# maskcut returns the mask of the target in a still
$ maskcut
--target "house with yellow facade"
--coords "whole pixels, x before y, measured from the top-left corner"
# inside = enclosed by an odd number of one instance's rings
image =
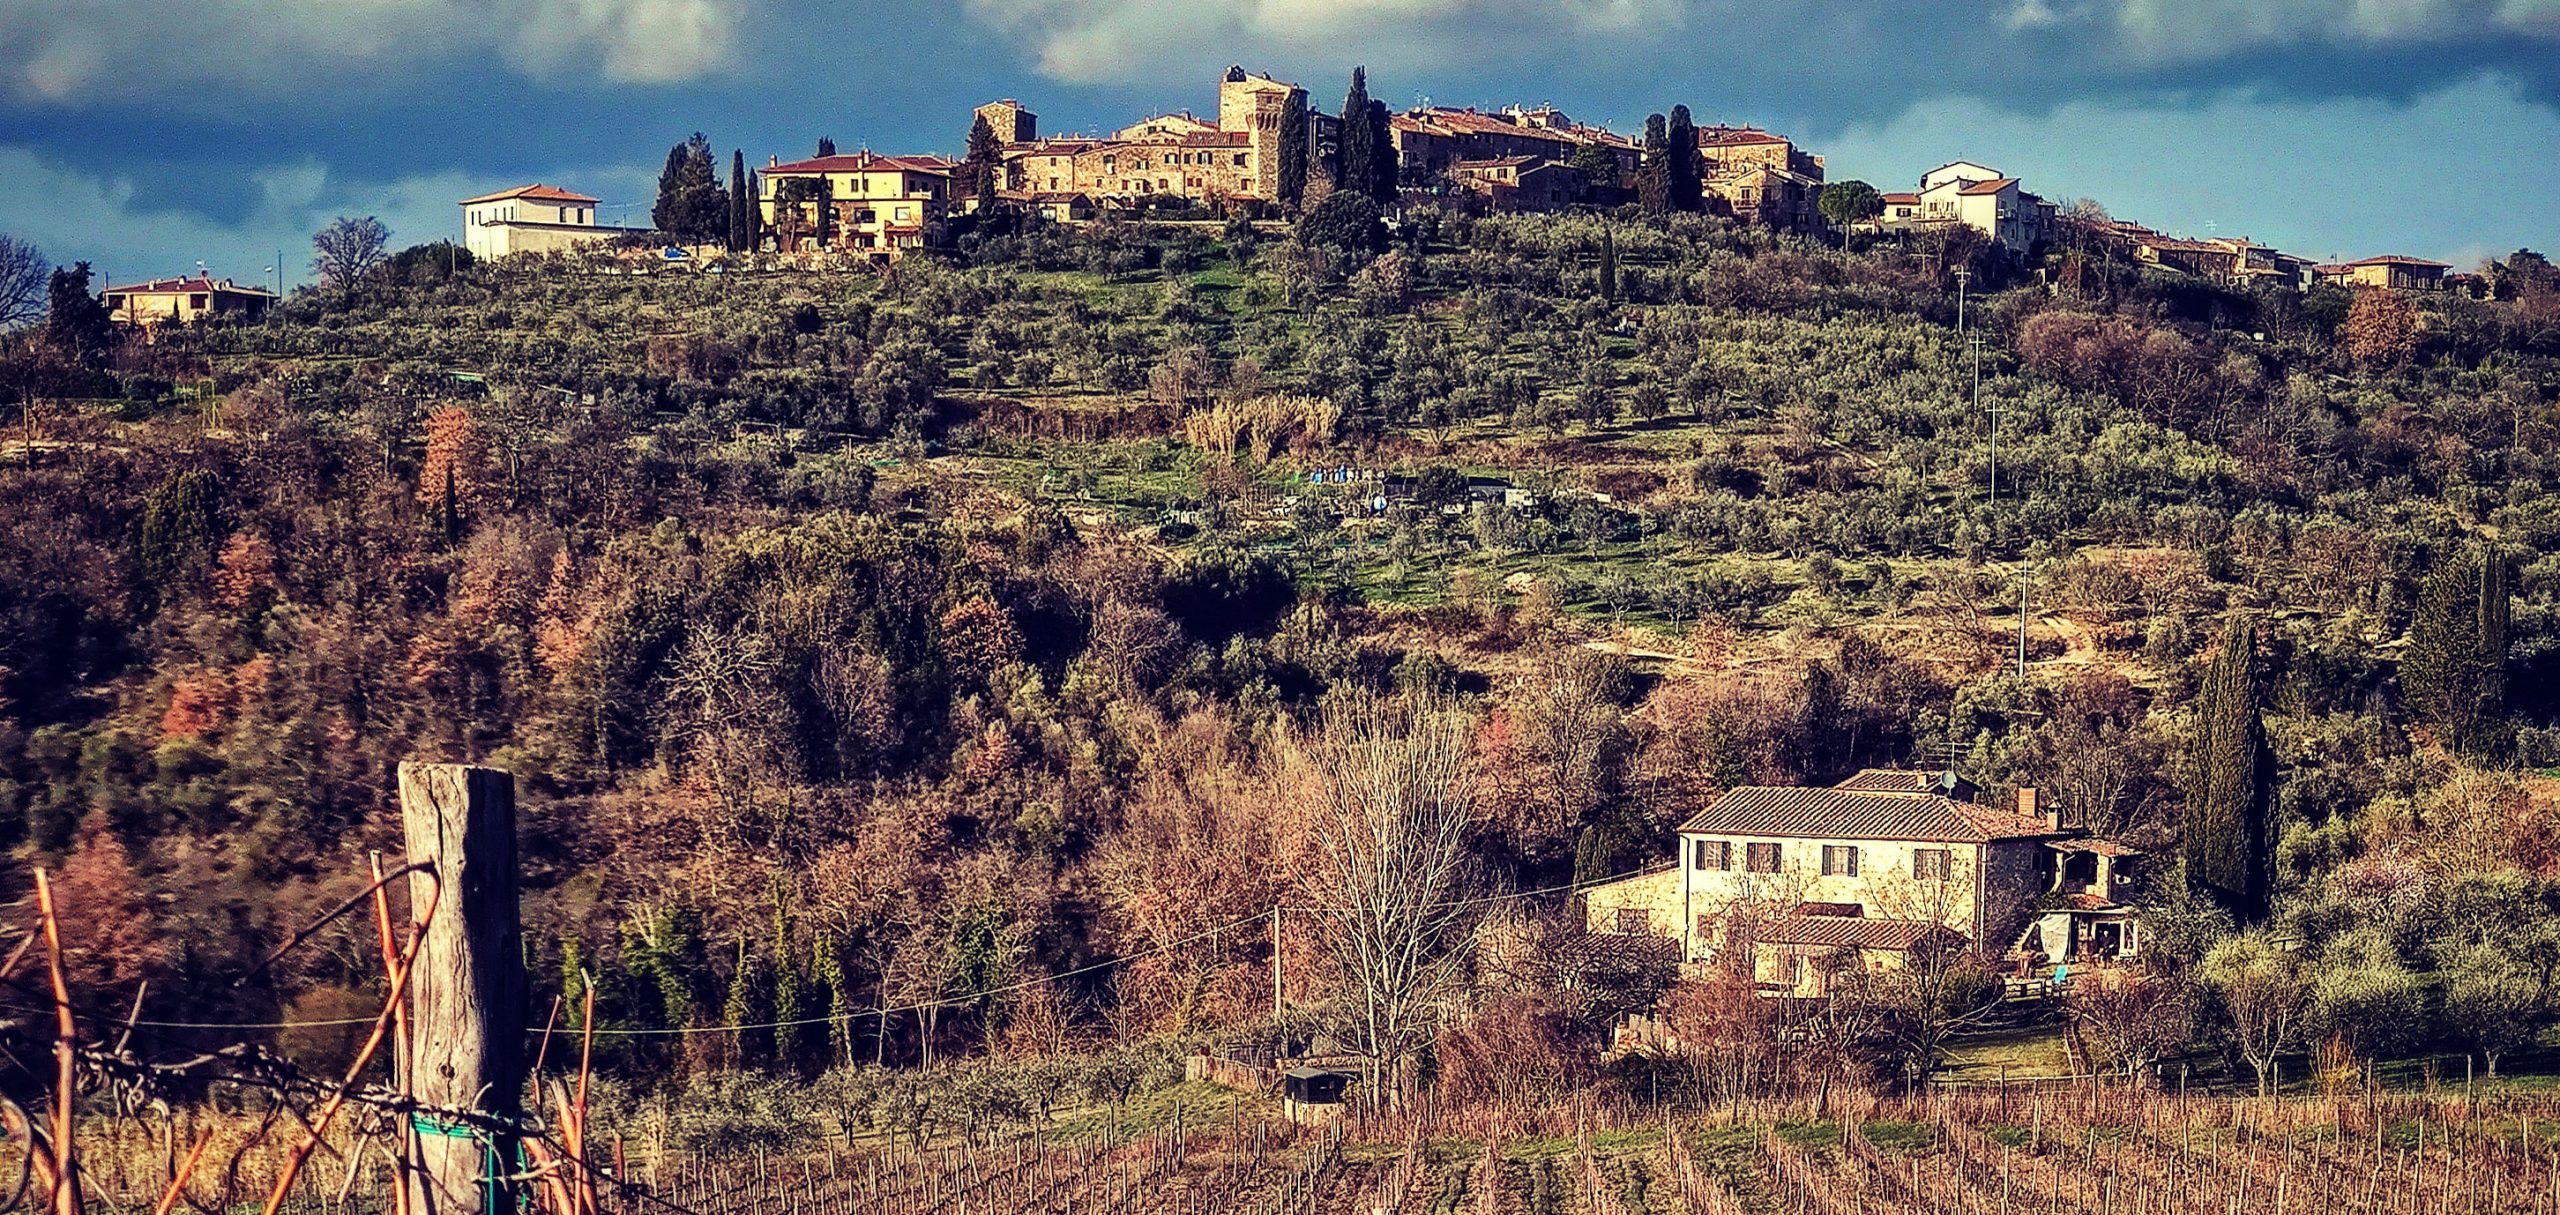
[[[1741,786],[1722,794],[1680,825],[1674,866],[1587,888],[1584,909],[1591,931],[1673,938],[1684,964],[1745,968],[1767,996],[1821,997],[1844,972],[1898,968],[1915,949],[1978,947],[1993,958],[2027,966],[2066,959],[2103,960],[2130,957],[2138,946],[2131,909],[2121,900],[2131,883],[2115,864],[2134,853],[2062,825],[2058,815],[2039,811],[2035,790],[2019,790],[2013,803],[1988,806],[1974,786],[1951,773],[1870,768],[1831,788]]]
[[[779,251],[848,253],[883,265],[941,240],[951,204],[953,162],[935,155],[891,156],[864,151],[853,154],[821,156],[787,163],[771,160],[761,172],[759,205],[765,227]]]
[[[146,328],[173,321],[190,324],[221,317],[253,322],[263,319],[275,299],[274,293],[264,288],[240,285],[227,278],[216,280],[202,272],[190,277],[169,278],[106,288],[101,297],[113,320],[127,325]]]

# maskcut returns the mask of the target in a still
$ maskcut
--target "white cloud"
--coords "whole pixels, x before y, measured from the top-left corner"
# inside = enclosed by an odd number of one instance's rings
[[[2091,17],[2112,22],[2136,58],[2156,60],[2205,60],[2273,46],[2320,45],[2348,47],[2428,44],[2507,35],[2560,36],[2560,0],[2113,0],[2090,11]]]
[[[315,159],[272,165],[251,172],[258,198],[240,215],[222,218],[153,197],[131,179],[87,174],[57,163],[31,148],[0,143],[0,222],[12,236],[32,242],[59,264],[84,259],[119,281],[191,271],[202,260],[217,275],[250,281],[266,277],[280,250],[287,283],[307,280],[311,234],[339,215],[373,215],[387,224],[394,248],[460,236],[458,200],[517,182],[496,182],[451,171],[380,181],[343,180]],[[590,167],[545,175],[544,180],[572,183],[615,204],[642,198],[654,185],[654,171],[643,167]]]
[[[1975,159],[2024,178],[2027,187],[2049,198],[2094,197],[2120,217],[2195,235],[2246,236],[2313,257],[2405,253],[2470,265],[2481,251],[2560,245],[2560,212],[2527,203],[2560,195],[2560,160],[2514,154],[2517,148],[2560,147],[2560,114],[2532,100],[2511,78],[2482,73],[2400,104],[2373,99],[2281,99],[2244,90],[2174,99],[2072,102],[2046,111],[2017,112],[1978,98],[1939,98],[1912,107],[1888,122],[1860,125],[1816,141],[1835,180],[1858,177],[1889,190],[1954,157]],[[2447,191],[2442,174],[2416,166],[2462,166],[2462,189]]]
[[[1185,61],[1206,46],[1246,62],[1274,55],[1325,55],[1386,65],[1419,64],[1479,51],[1489,44],[1522,39],[1553,47],[1562,39],[1678,26],[1691,6],[1688,0],[964,0],[972,20],[1033,50],[1040,74],[1069,83],[1141,81],[1169,63]]]
[[[35,102],[128,101],[164,98],[204,86],[219,86],[230,95],[282,94],[431,62],[440,56],[495,54],[528,76],[590,71],[617,82],[668,83],[705,76],[732,53],[744,11],[754,0],[30,0],[0,0],[0,91]]]

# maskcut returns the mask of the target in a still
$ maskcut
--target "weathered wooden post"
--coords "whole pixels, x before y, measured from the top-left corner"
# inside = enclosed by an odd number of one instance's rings
[[[408,990],[413,1042],[405,1089],[423,1105],[475,1112],[511,1123],[518,1116],[523,1082],[526,984],[522,966],[513,780],[505,771],[464,765],[402,762],[398,782],[408,860],[433,866],[410,876],[412,907],[427,907],[430,890],[438,890]],[[422,1114],[415,1122],[418,1159],[408,1181],[408,1215],[512,1215],[512,1189],[485,1180],[515,1172],[514,1139]]]

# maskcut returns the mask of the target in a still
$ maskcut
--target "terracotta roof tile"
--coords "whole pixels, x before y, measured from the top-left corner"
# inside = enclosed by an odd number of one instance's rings
[[[599,199],[539,183],[534,183],[498,192],[464,200],[458,205],[469,205],[520,198],[537,201],[594,204]]]
[[[213,280],[207,275],[200,274],[108,287],[100,295],[175,293],[184,292],[222,292],[266,296],[274,294],[265,288],[238,284],[229,280]]]
[[[2383,255],[2345,264],[2352,267],[2383,265],[2397,265],[2424,268],[2430,267],[2449,270],[2449,264],[2421,258],[2399,255]]]
[[[2044,820],[1925,794],[1866,792],[1846,789],[1743,786],[1732,789],[1682,824],[1682,831],[1708,834],[1854,840],[1890,839],[1929,842],[1979,842],[2059,834]]]
[[[1976,195],[1995,194],[2018,183],[2018,179],[2004,177],[1971,183],[1961,187],[1959,193],[1967,195]]]
[[[903,171],[936,174],[948,173],[953,167],[952,162],[933,155],[893,156],[867,152],[821,157],[767,166],[761,171],[767,174],[793,174]]]

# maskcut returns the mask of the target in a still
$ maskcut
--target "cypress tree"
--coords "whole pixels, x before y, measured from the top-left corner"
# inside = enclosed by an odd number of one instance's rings
[[[1355,67],[1341,112],[1342,122],[1337,161],[1336,188],[1367,194],[1374,177],[1372,163],[1377,153],[1374,147],[1375,129],[1366,119],[1371,112],[1371,103],[1367,90],[1364,67]]]
[[[1002,172],[1001,146],[990,123],[984,115],[978,115],[974,121],[968,136],[960,181],[969,191],[981,212],[991,211],[994,206]]]
[[[1695,212],[1702,210],[1702,189],[1703,167],[1697,131],[1688,108],[1683,104],[1672,107],[1666,126],[1666,206],[1672,211]]]
[[[1383,206],[1391,206],[1398,196],[1400,183],[1400,163],[1394,148],[1390,115],[1384,101],[1372,100],[1369,104],[1369,123],[1370,175],[1367,188],[1371,197]]]
[[[1666,161],[1670,152],[1665,117],[1657,112],[1647,117],[1637,184],[1638,201],[1645,214],[1658,216],[1666,213],[1669,208],[1670,173]]]
[[[1310,139],[1308,106],[1304,92],[1293,89],[1285,100],[1280,120],[1278,138],[1279,142],[1276,172],[1276,201],[1282,206],[1293,211],[1299,208],[1303,199],[1308,170]]]
[[[657,199],[652,212],[653,225],[668,236],[697,243],[726,238],[727,199],[720,187],[707,138],[699,133],[671,148],[660,178]]]
[[[1604,228],[1598,268],[1598,286],[1600,296],[1604,303],[1615,303],[1618,295],[1618,277],[1617,256],[1612,229]]]
[[[2181,834],[2189,886],[2216,899],[2243,924],[2265,916],[2271,887],[2269,813],[2273,766],[2259,710],[2253,627],[2236,617],[2225,631],[2221,650],[2207,672],[2197,701],[2186,820]]]
[[[830,136],[822,136],[817,139],[815,155],[819,157],[830,157],[836,155],[836,145]]]
[[[2444,561],[2425,583],[2410,626],[2410,645],[2403,660],[2400,679],[2406,704],[2414,717],[2438,731],[2446,743],[2462,751],[2476,752],[2495,749],[2505,715],[2505,662],[2508,640],[2509,611],[2505,557],[2492,546]]]
[[[734,252],[752,251],[757,243],[757,204],[747,179],[742,149],[734,149],[729,189],[729,219],[728,248]]]

